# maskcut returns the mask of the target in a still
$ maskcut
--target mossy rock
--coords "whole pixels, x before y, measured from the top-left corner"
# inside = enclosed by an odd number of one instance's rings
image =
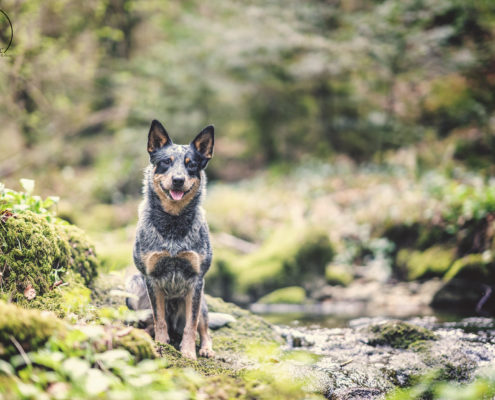
[[[208,279],[207,286],[218,287],[218,280],[222,278],[224,284],[230,285],[228,296],[223,293],[214,292],[224,298],[245,301],[246,294],[250,300],[254,300],[276,289],[294,285],[302,285],[310,282],[317,278],[324,279],[326,265],[333,259],[335,252],[327,234],[318,230],[301,230],[286,228],[273,233],[257,251],[246,255],[240,255],[225,251],[215,251],[214,266]]]
[[[169,367],[178,368],[187,368],[192,369],[204,376],[226,375],[227,376],[237,376],[238,372],[229,365],[213,358],[206,358],[200,357],[196,360],[192,360],[183,356],[180,351],[170,344],[158,344],[158,353],[167,360]]]
[[[367,342],[372,346],[381,345],[386,345],[395,348],[406,349],[411,347],[415,348],[420,341],[435,340],[436,338],[433,332],[425,328],[401,321],[387,321],[386,323],[373,325],[370,329],[375,336]]]
[[[330,264],[326,267],[325,276],[326,282],[331,285],[348,286],[353,280],[353,275],[346,266],[340,265]]]
[[[292,286],[286,288],[278,289],[262,297],[258,301],[259,303],[268,304],[303,304],[306,300],[306,291],[302,288],[298,286]]]
[[[84,231],[76,226],[68,224],[55,224],[54,227],[59,233],[61,237],[69,243],[70,253],[68,268],[79,274],[83,278],[85,285],[90,285],[98,273],[99,261],[96,255],[95,248]]]
[[[156,358],[158,355],[153,341],[149,334],[140,329],[131,328],[126,335],[119,335],[118,332],[114,332],[112,345],[118,348],[122,348],[126,350],[135,357],[137,361]]]
[[[448,270],[454,261],[455,253],[455,249],[441,246],[434,246],[424,251],[421,251],[405,249],[400,250],[397,255],[396,264],[401,272],[408,280],[427,279],[434,277],[442,277]]]
[[[495,281],[495,264],[490,256],[487,256],[483,254],[470,254],[455,261],[445,275],[445,280],[449,281],[454,278],[463,280],[480,282],[488,284],[493,284]]]
[[[14,355],[19,354],[19,350],[16,345],[20,345],[23,351],[27,352],[35,350],[44,345],[51,337],[63,337],[67,332],[66,325],[60,320],[48,314],[33,310],[27,310],[12,304],[7,304],[0,301],[0,359],[8,359]]]
[[[59,223],[50,223],[44,218],[29,211],[25,211],[0,220],[0,266],[2,266],[2,281],[1,290],[11,300],[16,302],[20,301],[26,303],[25,291],[31,288],[31,293],[37,297],[47,295],[52,291],[54,283],[61,280],[65,281],[68,271],[72,270],[81,277],[84,284],[89,285],[96,275],[98,267],[98,260],[95,255],[94,248],[82,230],[72,225]]]
[[[383,231],[377,232],[377,236],[382,236],[393,242],[398,250],[405,248],[423,250],[428,249],[428,248],[437,244],[452,244],[455,240],[455,236],[451,233],[447,232],[444,226],[432,224],[427,222],[416,221],[412,223],[400,223],[387,226]]]
[[[209,311],[214,312],[226,313],[235,317],[236,321],[230,324],[212,332],[213,349],[218,352],[238,353],[243,351],[250,345],[254,343],[259,344],[265,344],[282,343],[282,338],[274,331],[273,326],[259,316],[254,315],[248,311],[242,309],[234,304],[225,302],[221,299],[212,297],[207,295],[206,298]]]
[[[45,345],[48,340],[53,339],[63,340],[73,328],[50,312],[25,309],[14,304],[0,303],[0,359],[8,359],[14,355],[19,354],[18,344],[24,352],[34,351]],[[82,335],[84,344],[80,344],[81,349],[87,348],[89,343],[94,352],[101,352],[118,348],[125,349],[138,360],[156,358],[158,354],[153,341],[149,335],[142,330],[129,327],[117,326],[95,326],[99,334],[86,337]]]

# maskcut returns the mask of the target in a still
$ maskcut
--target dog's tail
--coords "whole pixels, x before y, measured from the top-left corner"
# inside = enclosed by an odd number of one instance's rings
[[[140,310],[151,309],[151,305],[149,299],[146,284],[144,278],[142,274],[135,274],[128,279],[126,283],[126,292],[132,295],[126,298],[126,304],[129,309],[134,310]]]

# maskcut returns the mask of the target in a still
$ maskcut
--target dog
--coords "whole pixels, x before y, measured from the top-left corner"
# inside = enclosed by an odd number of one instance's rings
[[[196,331],[200,337],[199,355],[205,357],[214,357],[212,342],[208,332],[208,310],[204,295],[204,277],[210,266],[212,258],[209,230],[201,204],[206,188],[206,175],[204,170],[213,156],[214,138],[214,127],[210,125],[203,129],[189,145],[175,145],[162,124],[154,119],[149,130],[147,150],[150,158],[150,164],[145,170],[143,186],[143,200],[139,208],[139,216],[133,254],[134,263],[140,274],[131,278],[128,290],[137,296],[135,301],[127,300],[128,307],[133,309],[146,308],[151,303],[156,341],[169,344],[171,336],[177,335],[181,337],[180,346],[181,353],[187,358],[196,359]]]

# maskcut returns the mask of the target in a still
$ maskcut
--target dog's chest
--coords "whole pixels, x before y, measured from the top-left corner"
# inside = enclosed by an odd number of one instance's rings
[[[190,260],[184,257],[164,257],[157,261],[154,269],[150,276],[154,280],[156,285],[162,289],[166,298],[183,298],[193,288],[198,276],[198,266],[194,265],[196,264],[195,260]]]

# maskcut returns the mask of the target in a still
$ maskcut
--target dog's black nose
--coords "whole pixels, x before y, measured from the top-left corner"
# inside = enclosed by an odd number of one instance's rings
[[[173,177],[172,182],[175,188],[176,187],[181,187],[184,183],[185,179],[182,177]]]

